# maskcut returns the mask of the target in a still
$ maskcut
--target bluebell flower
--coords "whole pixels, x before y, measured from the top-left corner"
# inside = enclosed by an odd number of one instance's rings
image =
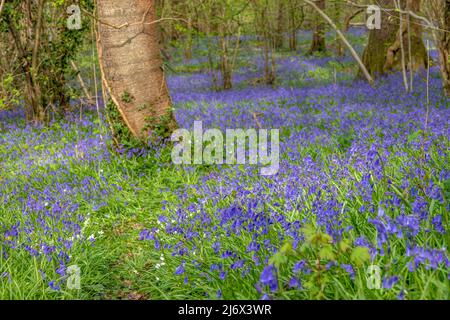
[[[398,276],[391,276],[393,277],[388,277],[383,279],[383,281],[382,285],[384,289],[392,289],[395,284],[398,283],[399,279]]]
[[[278,282],[276,274],[276,270],[274,266],[272,265],[267,265],[263,270],[260,277],[260,281],[263,285],[268,286],[269,286],[271,292],[274,292],[278,290]]]
[[[302,261],[300,261],[296,263],[295,264],[293,268],[293,272],[296,273],[302,272],[305,269],[306,263],[303,259]]]
[[[175,273],[177,275],[182,275],[185,271],[184,265],[181,265],[177,267]]]
[[[299,279],[295,277],[294,277],[290,279],[288,284],[289,288],[301,289],[299,288],[301,288],[301,284]]]
[[[49,284],[50,289],[54,290],[55,291],[59,291],[61,290],[60,286],[57,282],[53,281],[50,281]]]
[[[352,266],[348,264],[341,264],[341,268],[343,269],[349,274],[351,279],[354,280],[355,278],[355,274],[354,270]]]

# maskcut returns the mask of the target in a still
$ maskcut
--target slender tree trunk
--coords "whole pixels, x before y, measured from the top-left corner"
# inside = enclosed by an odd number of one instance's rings
[[[1,13],[2,13],[5,2],[5,0],[1,0],[0,3],[0,15],[1,17]]]
[[[292,52],[297,50],[297,37],[296,18],[296,13],[294,9],[294,6],[292,2],[290,2],[289,13],[290,11],[289,20],[290,35],[289,38],[289,48]]]
[[[335,35],[335,41],[334,39],[336,50],[336,55],[340,57],[342,57],[344,54],[344,48],[343,43],[339,38],[338,34],[336,32]],[[341,10],[340,6],[338,2],[335,2],[334,5],[334,14],[335,12],[334,18],[337,24],[341,23]]]
[[[284,15],[285,9],[285,5],[284,1],[280,0],[278,6],[277,27],[277,31],[275,39],[275,47],[279,49],[283,47],[284,32],[285,26],[284,28],[285,22],[285,13]]]
[[[188,14],[189,16],[187,20],[188,20],[187,27],[187,38],[185,44],[185,50],[184,52],[186,61],[187,60],[191,60],[192,58],[192,53],[193,35],[192,18],[190,15],[193,13],[189,12]]]
[[[221,38],[221,47],[222,51],[221,64],[221,68],[222,80],[223,88],[224,90],[228,90],[232,88],[233,87],[232,80],[232,72],[229,54],[229,47],[228,40],[226,35],[222,35]]]
[[[325,52],[326,50],[325,33],[325,26],[321,17],[316,14],[316,18],[315,22],[314,31],[311,47],[309,51],[309,55],[310,54],[317,52]],[[316,3],[317,7],[323,11],[325,10],[326,6],[326,1],[324,0],[318,0]]]
[[[297,32],[303,23],[305,18],[304,7],[302,6],[298,9],[297,9],[296,4],[297,3],[293,1],[289,1],[290,6],[289,7],[290,17],[289,21],[290,27],[289,47],[291,51],[297,51]],[[297,20],[297,12],[298,11],[299,15]]]
[[[443,85],[446,96],[450,97],[450,34],[447,32],[440,32],[438,38],[438,49],[441,73],[443,81]],[[443,13],[444,30],[450,30],[450,0],[444,0],[444,15]]]
[[[35,106],[35,120],[39,122],[44,121],[45,117],[45,113],[43,103],[41,88],[38,80],[39,68],[39,56],[41,44],[41,38],[43,25],[45,0],[38,0],[37,17],[37,21],[35,31],[35,36],[31,60],[31,75],[32,81],[34,85],[35,95],[37,102]]]
[[[98,26],[99,42],[99,58],[103,76],[112,99],[127,126],[135,137],[146,140],[149,133],[159,126],[165,126],[170,133],[176,126],[171,109],[171,101],[165,78],[159,44],[158,25],[152,22],[156,20],[154,1],[144,0],[98,0],[98,14],[100,22]],[[116,28],[126,23],[131,25],[118,29]]]

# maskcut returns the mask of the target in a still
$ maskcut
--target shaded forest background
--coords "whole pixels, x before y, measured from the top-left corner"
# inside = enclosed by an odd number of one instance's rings
[[[133,136],[142,138],[142,134],[164,126],[175,127],[170,115],[170,99],[168,91],[161,93],[148,89],[164,81],[164,72],[171,72],[171,47],[182,47],[185,61],[194,60],[193,43],[200,38],[205,39],[207,60],[202,63],[211,76],[211,89],[216,90],[230,90],[233,86],[233,73],[237,70],[236,62],[243,53],[242,40],[254,36],[264,65],[263,74],[253,82],[277,86],[277,70],[276,51],[298,51],[297,35],[300,30],[312,30],[311,44],[306,54],[319,54],[341,57],[350,49],[355,60],[355,76],[366,77],[369,81],[395,71],[402,71],[405,91],[413,90],[413,73],[428,66],[425,36],[438,51],[438,59],[430,63],[440,65],[444,93],[450,96],[449,38],[450,2],[446,0],[396,0],[362,1],[323,0],[317,1],[287,0],[235,0],[137,1],[132,4],[133,10],[125,10],[130,4],[118,1],[99,1],[97,5],[91,0],[75,1],[52,1],[46,0],[6,1],[1,2],[0,47],[3,54],[0,59],[0,108],[5,109],[24,106],[26,120],[30,122],[44,122],[49,120],[51,114],[60,114],[70,109],[71,101],[79,100],[93,102],[92,98],[104,88],[104,101],[110,100],[105,95],[110,94]],[[122,69],[116,71],[116,77],[111,75],[111,69],[98,71],[98,54],[109,48],[100,39],[103,34],[133,33],[140,25],[156,34],[150,41],[154,43],[153,51],[145,47],[123,48],[128,54],[123,60],[113,62]],[[381,30],[371,30],[361,59],[346,43],[345,35],[351,26],[365,27],[372,12],[367,8],[374,3],[381,8]],[[141,78],[116,78],[123,71],[133,74],[133,66],[142,68],[149,63]],[[67,21],[75,18],[81,17],[81,29],[69,30]],[[103,19],[103,15],[111,9],[117,10],[116,16]],[[67,8],[75,3],[81,12],[68,12]],[[333,42],[326,43],[325,36],[330,32],[334,34]],[[106,73],[106,78],[118,80],[108,87],[108,80],[100,76]],[[145,88],[144,82],[153,83]]]

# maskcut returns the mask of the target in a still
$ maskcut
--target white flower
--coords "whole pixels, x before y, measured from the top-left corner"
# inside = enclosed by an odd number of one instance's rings
[[[94,234],[91,234],[88,238],[88,240],[93,241],[95,240],[95,238]]]

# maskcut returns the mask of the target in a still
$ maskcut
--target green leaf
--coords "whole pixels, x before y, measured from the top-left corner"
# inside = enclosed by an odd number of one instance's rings
[[[350,242],[351,244],[350,240],[346,239],[343,239],[343,240],[339,242],[339,247],[340,251],[345,252],[349,250],[350,248]]]
[[[333,247],[330,245],[326,245],[320,250],[319,255],[319,256],[321,259],[328,260],[333,260],[335,259],[335,255],[333,251]]]
[[[365,247],[357,247],[353,249],[353,250],[350,258],[352,262],[359,266],[370,260],[371,256],[370,257],[369,249]]]
[[[313,240],[316,235],[316,231],[313,225],[309,224],[307,225],[305,225],[302,229],[302,231],[305,237],[305,239],[308,243],[312,243]]]
[[[332,243],[332,237],[329,235],[328,234],[319,232],[320,233],[315,234],[315,235],[312,240],[312,243],[318,245],[326,245]]]
[[[421,133],[422,135],[422,130],[419,130],[413,133],[408,136],[408,142],[410,143],[414,141],[418,138]]]
[[[289,255],[293,253],[294,253],[293,246],[292,247],[292,242],[289,241],[287,242],[281,247],[280,251],[282,254]]]
[[[269,259],[269,264],[273,264],[277,269],[283,264],[285,264],[288,260],[288,259],[285,255],[280,252],[277,252],[276,254]]]

